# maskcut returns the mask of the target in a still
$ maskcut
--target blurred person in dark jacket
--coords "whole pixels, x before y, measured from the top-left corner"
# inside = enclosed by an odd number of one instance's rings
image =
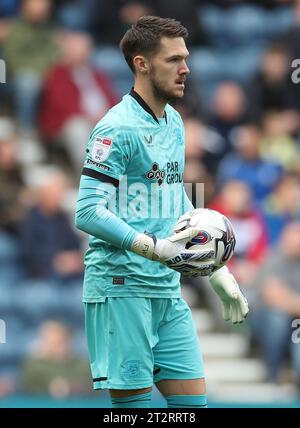
[[[118,45],[119,42],[124,33],[133,24],[142,16],[146,15],[150,15],[154,13],[151,0],[111,0],[109,1],[103,1],[97,2],[95,9],[94,17],[92,25],[92,30],[93,36],[97,44],[113,44]]]
[[[202,27],[198,4],[196,0],[187,0],[183,2],[175,2],[172,0],[112,0],[108,2],[99,2],[96,7],[93,27],[93,31],[97,43],[104,43],[117,44],[125,31],[143,15],[155,15],[167,18],[171,17],[179,21],[188,29],[190,44],[197,45],[208,44],[208,38]]]
[[[22,202],[22,195],[25,185],[22,170],[18,160],[18,152],[16,128],[14,122],[9,117],[0,117],[0,231],[15,235],[18,234],[19,224],[22,218],[23,209]]]
[[[185,129],[186,151],[186,160],[197,160],[203,164],[209,173],[215,176],[218,168],[218,166],[224,152],[224,141],[220,135],[211,128],[209,127],[196,117],[189,117],[184,120]]]
[[[81,170],[85,154],[86,143],[95,124],[116,101],[115,91],[110,79],[101,72],[95,69],[90,61],[93,45],[88,33],[69,31],[62,35],[60,44],[61,50],[60,59],[48,73],[42,89],[39,119],[41,133],[46,142],[50,144],[60,144],[64,146],[76,171]]]
[[[185,92],[185,96],[183,98],[176,100],[172,100],[171,105],[179,112],[183,119],[187,118],[196,117],[201,117],[203,112],[202,101],[199,89],[198,82],[189,77],[189,78],[186,82]]]
[[[295,380],[300,387],[300,349],[299,344],[292,342],[292,319],[300,319],[300,221],[289,223],[284,229],[278,247],[270,253],[263,267],[255,279],[253,283],[256,290],[256,297],[252,304],[253,309],[252,314],[250,319],[254,334],[258,340],[262,349],[268,372],[268,379],[273,382],[280,381],[280,377],[287,353],[289,352],[295,374]]]
[[[294,0],[294,9],[293,13],[294,19],[293,23],[289,29],[283,34],[279,38],[278,42],[280,43],[287,49],[291,52],[291,56],[293,59],[300,58],[300,0]]]
[[[167,18],[170,17],[180,21],[187,29],[189,33],[189,43],[196,46],[209,44],[209,39],[202,26],[201,21],[201,17],[199,5],[199,1],[195,0],[186,0],[182,2],[175,2],[172,0],[155,0],[151,2],[155,10],[155,14],[159,16]]]
[[[291,81],[291,56],[287,48],[281,44],[276,43],[270,46],[265,52],[262,59],[260,69],[250,85],[248,93],[249,95],[250,114],[253,119],[260,120],[264,112],[273,111],[277,111],[281,112],[286,110],[289,111],[300,107],[299,100],[297,106],[297,101],[294,94],[295,86]]]
[[[212,106],[210,116],[208,119],[208,124],[223,140],[223,151],[222,155],[225,155],[232,147],[233,134],[236,128],[244,123],[245,121],[247,110],[247,102],[243,88],[237,83],[229,81],[224,81],[218,85],[213,95]]]
[[[12,82],[14,99],[18,121],[22,129],[27,132],[32,132],[35,127],[38,102],[42,80],[51,64],[53,64],[56,58],[57,52],[55,41],[55,33],[50,23],[51,11],[51,4],[50,0],[23,0],[21,6],[21,15],[11,25],[3,43],[3,57],[6,62],[8,70],[12,77]]]
[[[83,268],[82,261],[82,253],[80,249],[80,241],[78,236],[71,226],[70,219],[62,208],[62,204],[67,193],[68,185],[65,175],[59,171],[55,170],[50,172],[46,171],[45,177],[40,177],[34,205],[29,209],[22,224],[22,236],[25,260],[28,276],[34,278],[61,280],[67,280],[81,277]]]

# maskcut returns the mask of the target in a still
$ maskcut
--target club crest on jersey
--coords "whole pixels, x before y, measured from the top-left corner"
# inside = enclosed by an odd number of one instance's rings
[[[209,233],[205,231],[199,231],[199,232],[193,239],[192,237],[191,243],[194,244],[199,245],[203,245],[210,241],[212,239]]]
[[[113,140],[109,138],[96,135],[94,139],[94,140],[91,153],[92,159],[97,162],[102,162],[106,160],[109,156],[113,142]]]

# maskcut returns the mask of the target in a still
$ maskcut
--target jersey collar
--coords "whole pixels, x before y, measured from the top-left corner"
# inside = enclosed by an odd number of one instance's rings
[[[130,95],[134,98],[147,113],[149,113],[158,124],[160,123],[158,118],[156,116],[152,110],[149,106],[143,99],[134,89],[133,86],[129,94]],[[167,115],[165,111],[163,116],[167,125]]]

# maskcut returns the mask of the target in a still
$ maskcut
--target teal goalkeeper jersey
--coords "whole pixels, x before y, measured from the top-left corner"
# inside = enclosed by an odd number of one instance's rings
[[[175,223],[184,210],[184,189],[183,182],[185,149],[183,124],[180,115],[170,105],[166,105],[164,117],[157,119],[150,109],[133,89],[130,94],[125,95],[120,103],[113,107],[98,123],[94,129],[87,147],[87,153],[83,173],[98,180],[100,185],[114,186],[115,192],[109,201],[108,208],[136,231],[142,233],[146,231],[162,239],[171,235]],[[180,274],[160,263],[148,260],[130,251],[118,248],[101,239],[91,236],[85,258],[85,270],[83,302],[97,302],[106,297],[180,297]]]

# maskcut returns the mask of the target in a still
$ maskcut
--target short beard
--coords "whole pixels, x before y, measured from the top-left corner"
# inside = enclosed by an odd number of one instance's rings
[[[165,103],[168,103],[176,101],[182,98],[181,96],[175,96],[175,95],[168,92],[162,87],[155,77],[155,75],[152,70],[149,76],[152,88],[153,93],[156,99],[157,99]]]

